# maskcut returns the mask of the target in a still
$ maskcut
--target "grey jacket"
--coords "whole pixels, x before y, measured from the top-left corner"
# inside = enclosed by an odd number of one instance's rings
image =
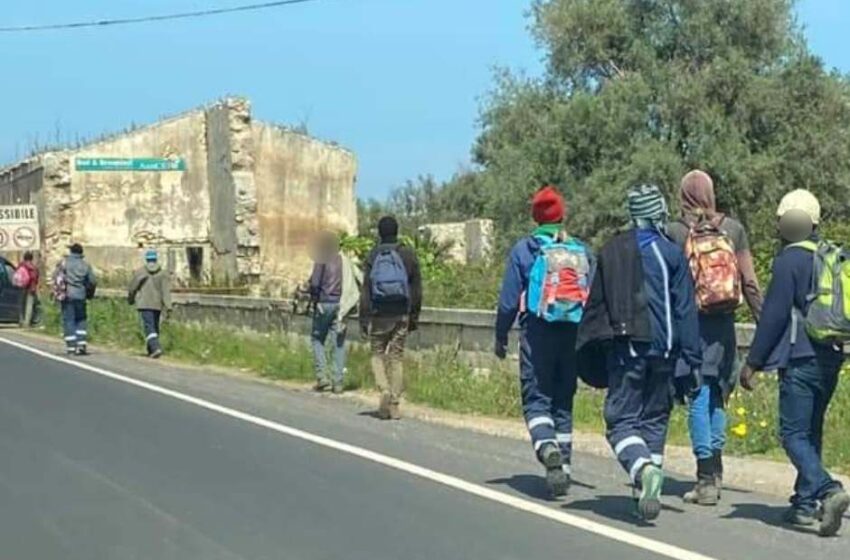
[[[92,268],[81,255],[71,254],[64,259],[64,271],[67,289],[67,298],[71,300],[85,300],[87,293],[87,287],[95,287],[97,282],[95,274]]]
[[[144,267],[139,269],[135,272],[128,289],[128,300],[134,304],[138,310],[170,311],[172,307],[170,281],[169,272],[163,271],[159,263],[147,263]]]

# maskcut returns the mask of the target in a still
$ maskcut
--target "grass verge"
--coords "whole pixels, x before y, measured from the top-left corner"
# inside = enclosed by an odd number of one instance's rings
[[[168,322],[163,325],[162,343],[170,358],[192,364],[231,367],[272,379],[310,381],[314,378],[311,350],[306,343],[278,334],[263,334],[213,325]],[[493,361],[485,375],[450,352],[432,351],[407,356],[405,366],[406,396],[410,401],[448,411],[506,418],[520,416],[520,396],[515,365]],[[777,379],[772,375],[762,375],[757,390],[752,393],[740,391],[732,396],[729,407],[729,452],[736,455],[753,455],[784,459],[777,435],[778,424]],[[89,335],[94,343],[131,351],[142,351],[144,344],[137,315],[124,301],[100,298],[90,304]],[[850,424],[850,368],[845,368],[827,417],[824,438],[824,459],[828,467],[850,475],[850,439],[844,431]],[[577,394],[574,405],[574,421],[576,430],[598,432],[603,430],[602,407],[604,393],[583,388]],[[349,350],[347,389],[371,388],[373,384],[369,364],[369,353],[364,349],[357,347]],[[686,411],[677,406],[670,427],[669,443],[688,446]],[[48,332],[60,335],[60,321],[57,306],[45,305],[45,325]]]

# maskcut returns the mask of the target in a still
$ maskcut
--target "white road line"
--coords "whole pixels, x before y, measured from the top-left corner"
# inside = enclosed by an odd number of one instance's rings
[[[470,494],[516,509],[666,557],[678,560],[713,560],[717,559],[590,520],[521,498],[507,494],[408,462],[352,445],[291,427],[167,388],[47,352],[15,341],[0,337],[0,342],[50,360],[64,364],[188,403],[283,434],[358,457],[394,469]]]

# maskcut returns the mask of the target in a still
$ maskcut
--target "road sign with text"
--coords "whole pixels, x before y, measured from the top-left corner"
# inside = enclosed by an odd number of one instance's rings
[[[154,172],[175,171],[184,171],[186,167],[185,162],[182,158],[126,158],[104,157],[75,157],[75,170],[85,172],[124,171]]]
[[[0,206],[0,251],[30,251],[40,249],[38,210],[35,205],[12,205],[10,206]]]

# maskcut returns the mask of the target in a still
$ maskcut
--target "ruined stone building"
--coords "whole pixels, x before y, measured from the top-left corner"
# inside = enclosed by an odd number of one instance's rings
[[[37,204],[39,212],[43,255],[48,266],[63,255],[69,242],[83,243],[88,260],[104,275],[121,276],[139,265],[141,248],[156,247],[180,283],[203,285],[244,284],[275,294],[302,280],[309,270],[308,242],[313,233],[323,228],[355,233],[357,216],[355,193],[356,158],[350,151],[291,130],[253,120],[248,100],[230,97],[215,104],[72,150],[45,152],[0,170],[0,204]]]

